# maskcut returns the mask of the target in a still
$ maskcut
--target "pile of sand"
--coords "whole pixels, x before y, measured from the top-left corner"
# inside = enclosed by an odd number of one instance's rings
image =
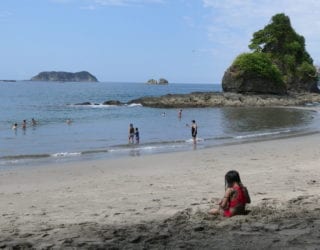
[[[284,248],[291,249],[317,249],[320,244],[320,204],[318,196],[302,196],[291,200],[285,205],[270,201],[263,202],[258,206],[252,206],[248,214],[243,216],[237,216],[230,218],[209,215],[206,211],[188,209],[178,212],[170,218],[159,221],[143,221],[137,224],[127,225],[105,225],[94,222],[85,222],[78,224],[68,224],[52,225],[44,224],[25,233],[21,234],[19,230],[13,231],[4,230],[0,238],[0,248],[29,249],[35,248],[40,249],[49,249],[53,248],[64,249],[72,248],[81,249],[180,249],[280,249]]]

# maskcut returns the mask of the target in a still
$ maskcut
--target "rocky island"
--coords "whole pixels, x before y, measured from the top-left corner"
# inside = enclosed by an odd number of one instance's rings
[[[74,73],[69,72],[57,71],[44,71],[46,72],[42,72],[35,76],[31,78],[31,81],[50,81],[69,82],[98,82],[97,78],[88,72],[87,71],[83,71]]]
[[[262,29],[254,33],[249,46],[252,52],[239,55],[225,73],[222,80],[222,87],[225,92],[245,93],[256,94],[274,94],[285,95],[288,91],[303,92],[311,92],[320,93],[318,86],[318,76],[317,69],[313,64],[313,60],[305,48],[305,39],[292,28],[289,17],[282,13],[272,17],[271,22]]]
[[[169,84],[168,80],[164,79],[165,78],[160,78],[158,81],[154,79],[151,79],[147,81],[147,84],[156,85],[165,85]]]

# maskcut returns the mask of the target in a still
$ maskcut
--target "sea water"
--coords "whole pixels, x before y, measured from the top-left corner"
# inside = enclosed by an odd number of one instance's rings
[[[143,107],[139,104],[123,105],[118,106],[108,105],[102,103],[109,100],[117,100],[124,103],[143,96],[158,96],[166,94],[199,92],[204,91],[221,91],[221,84],[185,84],[149,85],[142,83],[73,83],[20,81],[11,83],[0,83],[0,166],[6,166],[36,164],[45,161],[64,161],[129,156],[135,156],[155,153],[197,149],[229,143],[239,143],[254,139],[266,139],[274,137],[294,135],[303,133],[318,132],[319,118],[316,112],[289,108],[233,108],[229,107],[209,108],[189,108],[183,109],[181,119],[178,115],[179,109],[167,109]],[[128,144],[128,131],[130,123],[139,128],[140,134],[140,144]],[[190,125],[192,120],[196,120],[198,127],[198,140],[195,148],[192,141]],[[27,120],[27,126],[24,130],[21,124],[23,120]],[[38,122],[35,126],[31,124],[32,117]],[[89,101],[92,105],[76,105]],[[18,124],[18,129],[11,129],[14,123]],[[73,121],[69,124],[65,121]]]

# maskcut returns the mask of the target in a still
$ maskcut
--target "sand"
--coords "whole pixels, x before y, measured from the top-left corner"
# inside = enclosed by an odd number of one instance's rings
[[[320,249],[320,169],[319,165],[320,155],[320,134],[310,134],[304,136],[215,147],[207,149],[152,155],[144,155],[119,159],[93,161],[4,169],[0,170],[0,249],[26,249],[30,248],[43,249],[206,249]],[[208,215],[207,211],[214,206],[224,193],[224,174],[231,169],[239,170],[243,182],[248,188],[253,202],[248,207],[248,215],[229,218]]]

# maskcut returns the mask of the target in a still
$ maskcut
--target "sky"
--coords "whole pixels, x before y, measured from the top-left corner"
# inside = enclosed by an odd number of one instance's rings
[[[0,59],[0,79],[27,80],[42,71],[64,71],[75,72],[87,70],[103,82],[145,82],[150,79],[166,78],[171,83],[221,83],[224,72],[231,64],[237,55],[249,51],[248,46],[254,32],[264,28],[270,21],[272,16],[278,13],[284,13],[290,17],[291,23],[296,32],[305,37],[307,50],[316,64],[320,65],[320,0],[314,0],[0,0],[0,28],[1,34]]]

